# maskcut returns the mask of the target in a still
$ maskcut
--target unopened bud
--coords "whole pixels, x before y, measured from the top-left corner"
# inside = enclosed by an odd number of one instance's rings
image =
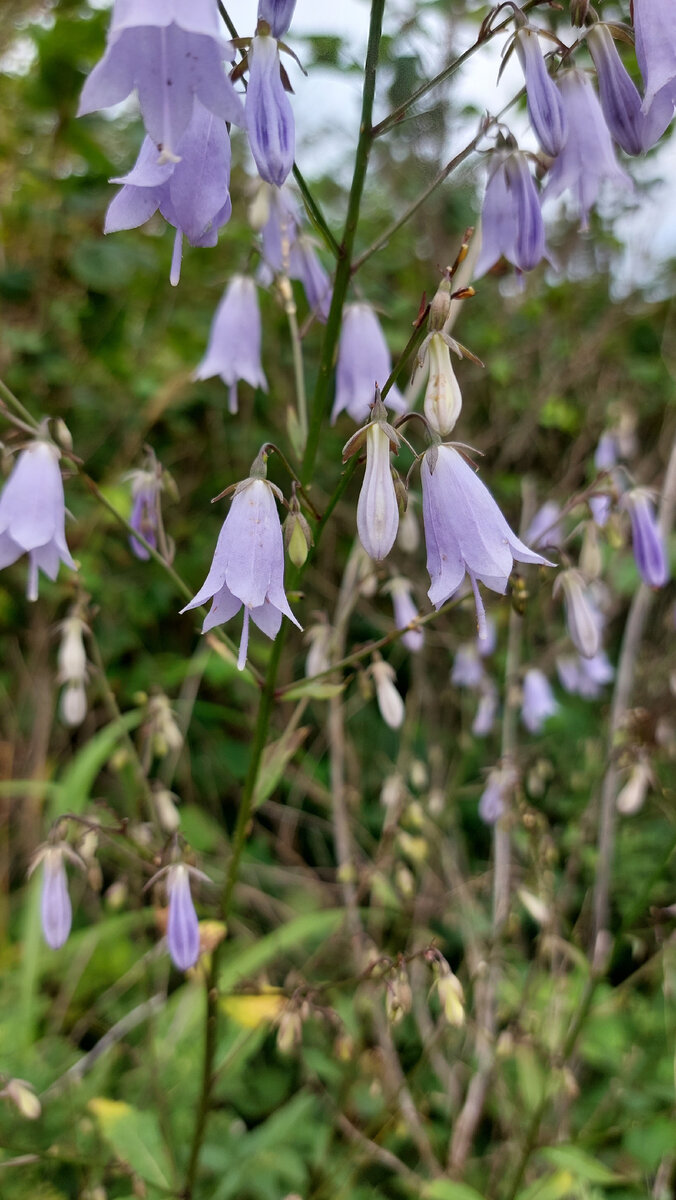
[[[127,905],[129,889],[127,883],[121,880],[113,882],[108,888],[104,894],[104,898],[106,905],[111,911],[116,912],[122,911]]]
[[[452,366],[449,347],[442,334],[436,333],[431,336],[427,352],[427,357],[429,364],[429,376],[424,401],[424,414],[433,430],[445,437],[452,431],[459,417],[462,406],[462,395]]]
[[[170,834],[175,833],[180,825],[180,816],[176,804],[176,796],[166,788],[161,785],[155,788],[153,795],[158,823],[164,832]]]
[[[619,793],[616,802],[618,811],[625,816],[634,815],[643,807],[649,788],[652,782],[652,773],[649,763],[644,759],[640,759],[633,767],[627,781]]]
[[[281,1013],[278,1024],[277,1047],[281,1054],[291,1054],[302,1042],[302,1022],[300,1012],[295,1009],[286,1009]]]
[[[429,848],[428,844],[425,838],[421,836],[415,836],[403,831],[399,833],[397,840],[398,846],[403,855],[415,864],[420,864],[424,862],[428,856]]]
[[[404,702],[395,685],[394,680],[396,676],[393,668],[383,660],[375,659],[371,665],[371,673],[375,685],[377,701],[382,718],[390,728],[397,729],[402,725],[405,713]]]
[[[312,535],[307,521],[299,510],[291,511],[284,522],[284,535],[285,543],[289,557],[294,566],[299,568],[303,566],[307,559],[309,548],[312,544]]]
[[[451,303],[451,290],[450,273],[445,273],[430,306],[428,327],[431,332],[442,330],[449,316]]]
[[[461,1028],[465,1021],[464,994],[461,982],[445,963],[445,970],[440,966],[437,981],[437,989],[445,1018],[450,1025],[455,1028]]]
[[[3,1093],[25,1119],[36,1120],[41,1116],[41,1104],[32,1087],[29,1083],[19,1079],[11,1079],[3,1090]]]
[[[590,0],[571,0],[570,12],[572,25],[578,27],[584,26],[589,12],[590,4]]]

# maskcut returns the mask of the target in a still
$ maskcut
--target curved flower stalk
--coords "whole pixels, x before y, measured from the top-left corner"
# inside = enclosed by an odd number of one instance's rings
[[[379,561],[388,555],[396,538],[399,522],[399,506],[393,478],[390,457],[391,451],[397,453],[400,444],[399,437],[388,421],[385,407],[376,388],[376,398],[371,409],[372,420],[354,435],[343,448],[343,461],[346,461],[366,444],[366,467],[357,507],[357,525],[360,541],[365,551],[372,559]]]
[[[12,564],[24,553],[28,553],[29,565],[27,588],[27,599],[34,602],[38,596],[38,573],[40,569],[51,581],[56,579],[61,561],[72,570],[78,569],[68,550],[65,537],[65,502],[63,484],[59,463],[60,453],[52,442],[39,438],[27,446],[19,455],[0,497],[0,569]]]
[[[78,111],[79,116],[120,103],[136,88],[147,134],[160,154],[160,162],[173,162],[184,151],[178,146],[191,121],[194,98],[222,121],[244,126],[245,122],[243,105],[224,69],[224,61],[233,62],[236,55],[232,43],[224,40],[216,4],[207,0],[116,0],[105,55],[91,73],[84,86]]]
[[[673,103],[663,94],[658,97],[647,114],[643,112],[641,96],[623,64],[609,28],[604,23],[596,23],[589,28],[587,35],[587,44],[596,68],[601,106],[609,130],[615,140],[627,154],[639,155],[654,145],[670,123],[673,112]]]
[[[421,650],[424,643],[424,632],[422,628],[407,628],[410,624],[418,619],[419,613],[412,596],[412,584],[402,576],[394,576],[386,587],[392,598],[395,624],[398,629],[406,630],[401,639],[402,644],[413,653]]]
[[[229,388],[228,406],[230,413],[238,412],[237,382],[242,379],[254,388],[259,387],[267,393],[267,382],[261,363],[262,328],[255,283],[251,278],[236,274],[230,282],[215,312],[205,355],[194,373],[194,380],[203,380],[218,375]]]
[[[194,966],[199,957],[200,949],[199,923],[192,898],[190,884],[190,869],[183,863],[170,867],[167,874],[167,890],[169,901],[167,928],[167,944],[172,961],[179,970],[185,971]]]
[[[559,707],[547,678],[542,671],[537,668],[530,668],[525,673],[523,683],[523,696],[521,713],[522,721],[530,733],[535,734],[540,733],[547,719],[558,711]]]
[[[245,102],[246,123],[251,149],[260,177],[269,183],[281,187],[293,167],[295,148],[295,134],[293,112],[281,79],[279,53],[277,40],[269,34],[260,32],[252,40],[248,55],[249,69],[249,84]]]
[[[211,247],[217,244],[219,230],[230,218],[232,209],[229,191],[231,153],[229,136],[225,124],[196,101],[189,126],[179,144],[181,156],[177,161],[158,163],[153,142],[149,137],[145,139],[134,168],[125,176],[110,181],[124,185],[108,207],[104,228],[105,234],[141,226],[159,209],[166,221],[177,230],[170,277],[173,286],[179,283],[183,235],[194,246]]]
[[[203,633],[229,620],[243,607],[244,613],[238,664],[240,671],[244,668],[247,656],[250,619],[272,640],[276,637],[284,614],[299,628],[302,628],[290,609],[284,590],[284,551],[282,530],[274,497],[282,498],[278,489],[258,474],[253,474],[236,487],[229,512],[221,529],[211,567],[204,584],[192,601],[180,611],[186,612],[212,600],[211,608],[203,623]],[[251,471],[259,471],[258,460]]]
[[[568,137],[568,126],[560,95],[548,72],[536,30],[525,26],[516,31],[514,43],[525,77],[528,113],[531,124],[539,143],[545,154],[554,157],[560,153]]]
[[[581,655],[589,659],[593,658],[598,654],[601,647],[601,618],[582,575],[578,570],[569,569],[560,573],[554,583],[553,594],[556,595],[559,590],[563,590],[568,632],[573,643]]]
[[[437,609],[458,590],[467,574],[471,583],[475,599],[479,638],[487,637],[485,612],[478,588],[478,581],[498,593],[505,593],[514,560],[552,566],[545,558],[529,549],[512,531],[490,493],[461,454],[449,444],[428,449],[423,457],[421,471],[423,495],[423,514],[427,552],[427,566],[431,582],[427,595]]]
[[[70,932],[72,921],[72,908],[69,895],[64,860],[64,851],[59,847],[49,847],[42,854],[43,877],[41,899],[41,921],[44,938],[50,949],[59,949],[66,941]]]
[[[676,102],[676,7],[668,0],[633,0],[633,9],[636,51],[639,66],[645,86],[643,105],[644,112],[649,113],[654,104],[666,102],[674,106]]]
[[[643,488],[634,488],[624,493],[619,506],[629,513],[631,524],[634,556],[639,573],[644,583],[650,587],[659,588],[665,585],[669,578],[669,569],[664,541],[656,518],[653,504],[649,491]]]
[[[291,23],[296,5],[296,0],[259,0],[257,13],[258,19],[266,21],[270,27],[272,35],[276,38],[282,37],[287,31]]]
[[[343,312],[336,373],[336,391],[331,416],[332,424],[344,409],[356,422],[365,420],[373,403],[375,386],[383,387],[392,371],[392,360],[381,326],[371,305],[361,302],[347,305]],[[405,412],[406,407],[405,400],[398,388],[394,385],[387,394],[387,406],[397,413]]]
[[[548,181],[543,192],[543,200],[557,197],[567,190],[572,192],[580,212],[582,230],[588,229],[589,211],[596,201],[602,184],[607,180],[613,181],[617,186],[632,188],[632,181],[618,163],[600,103],[589,78],[582,72],[574,68],[563,72],[558,84],[568,120],[569,134],[564,148],[552,164]]]
[[[535,268],[546,253],[544,225],[538,193],[524,154],[517,150],[506,152],[498,151],[488,179],[481,215],[481,247],[474,272],[474,278],[480,278],[504,256],[519,271],[529,271]]]

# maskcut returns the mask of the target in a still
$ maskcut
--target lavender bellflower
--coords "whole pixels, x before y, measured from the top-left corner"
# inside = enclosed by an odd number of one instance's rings
[[[167,942],[171,958],[177,968],[185,972],[197,962],[200,951],[199,923],[191,895],[189,869],[183,864],[178,864],[169,868],[167,883],[169,906],[167,928]]]
[[[421,471],[423,498],[423,514],[427,552],[427,566],[431,581],[428,596],[437,610],[462,585],[466,572],[469,577],[475,598],[479,638],[487,636],[486,621],[477,581],[499,593],[505,593],[514,558],[521,562],[551,565],[545,558],[529,549],[512,531],[490,493],[461,454],[450,445],[429,448],[423,457]]]
[[[111,181],[124,185],[108,207],[104,229],[105,233],[134,228],[144,223],[159,209],[166,221],[177,229],[170,276],[173,286],[179,282],[183,234],[192,246],[216,246],[219,228],[229,220],[232,210],[229,192],[230,164],[230,140],[225,123],[196,101],[190,124],[179,143],[180,159],[175,162],[158,163],[153,143],[149,137],[145,139],[135,166],[129,174]]]
[[[61,561],[71,569],[77,569],[68,549],[65,538],[65,504],[63,484],[59,464],[59,452],[54,444],[38,438],[20,453],[0,498],[0,569],[12,564],[24,553],[28,553],[29,563],[27,599],[34,602],[38,596],[38,571],[42,571],[52,580],[56,579]]]
[[[422,628],[407,628],[416,621],[419,615],[417,608],[412,596],[412,584],[402,576],[394,576],[388,586],[392,599],[396,627],[401,630],[406,630],[401,639],[403,645],[412,652],[420,651],[424,643],[424,633]]]
[[[648,112],[657,101],[663,102],[664,98],[673,106],[676,102],[676,8],[671,0],[633,0],[633,5],[636,51],[639,66],[645,86],[644,111]]]
[[[643,112],[641,96],[623,64],[608,26],[597,22],[588,29],[587,44],[596,68],[601,106],[609,130],[615,140],[627,154],[639,155],[655,144],[670,122],[673,112],[673,103],[662,94],[655,102],[647,114]]]
[[[313,240],[306,235],[301,234],[291,247],[288,273],[290,278],[299,280],[303,286],[309,307],[320,322],[327,322],[331,301],[332,291],[331,281],[319,258]]]
[[[657,522],[652,501],[649,492],[643,488],[634,488],[624,494],[621,501],[621,507],[628,511],[631,523],[633,548],[636,564],[641,578],[646,585],[655,588],[663,587],[669,579],[669,570],[664,540]]]
[[[42,861],[43,877],[41,900],[41,919],[43,934],[47,945],[52,949],[59,949],[66,941],[70,932],[72,920],[72,909],[68,891],[63,852],[57,847],[51,847],[45,851]]]
[[[566,143],[558,157],[553,162],[542,198],[557,197],[569,189],[573,194],[580,212],[582,229],[587,229],[590,209],[596,201],[603,181],[610,180],[619,186],[632,187],[631,179],[620,166],[616,158],[611,139],[597,95],[589,78],[576,68],[564,71],[558,84],[567,116],[569,132]]]
[[[116,0],[106,52],[85,83],[78,112],[80,116],[121,102],[136,88],[147,133],[160,155],[160,161],[174,161],[181,152],[179,144],[190,123],[195,97],[221,121],[243,126],[245,122],[243,106],[224,70],[223,61],[234,61],[233,44],[223,40],[217,6],[210,0]]]
[[[261,357],[262,328],[255,283],[251,278],[235,274],[227,287],[214,316],[206,352],[194,375],[195,380],[203,380],[218,375],[229,388],[229,412],[234,413],[238,412],[237,383],[242,379],[252,387],[267,391],[267,381],[262,368]]]
[[[531,733],[536,734],[540,732],[546,720],[557,712],[559,707],[547,678],[542,671],[536,668],[530,668],[525,674],[523,682],[523,699],[521,715],[524,724]]]
[[[130,472],[128,478],[131,483],[132,507],[130,518],[130,524],[134,530],[143,536],[146,542],[155,549],[157,548],[157,534],[159,518],[158,505],[162,482],[161,474],[155,469],[140,470]],[[132,535],[129,539],[130,548],[135,557],[142,561],[148,561],[151,557],[148,549]]]
[[[481,247],[474,273],[475,278],[480,278],[503,256],[520,271],[531,271],[545,255],[545,233],[539,198],[525,155],[516,150],[506,153],[498,151],[488,179],[481,217]]]
[[[203,623],[203,632],[229,620],[243,607],[244,613],[238,664],[240,670],[244,668],[248,646],[250,618],[271,640],[277,636],[283,614],[301,628],[290,608],[284,590],[284,550],[282,530],[275,502],[278,489],[261,476],[250,476],[236,487],[230,509],[220,532],[212,564],[204,584],[190,603],[180,611],[185,612],[212,600],[211,608]]]
[[[391,372],[392,364],[390,353],[377,317],[370,305],[363,303],[346,305],[343,314],[336,373],[336,391],[331,417],[332,424],[344,409],[356,422],[365,420],[373,403],[375,386],[383,387]],[[395,386],[387,394],[386,403],[394,412],[403,412],[406,406],[404,398]]]
[[[514,44],[525,76],[528,113],[532,127],[545,154],[554,157],[560,153],[566,141],[568,132],[567,123],[560,95],[548,72],[536,30],[524,26],[515,33]]]
[[[563,589],[568,632],[579,654],[587,658],[596,657],[601,645],[601,620],[599,612],[592,598],[590,590],[580,572],[573,569],[567,569],[560,573],[554,583],[553,594]]]
[[[249,52],[249,83],[246,99],[246,120],[250,146],[261,178],[271,184],[281,187],[292,169],[295,149],[295,134],[293,112],[281,79],[279,51],[276,39],[268,34],[261,33],[253,38]]]

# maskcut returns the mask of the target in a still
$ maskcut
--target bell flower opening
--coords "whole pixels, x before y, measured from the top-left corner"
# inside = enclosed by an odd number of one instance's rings
[[[461,454],[451,445],[441,445],[425,452],[422,462],[423,517],[427,550],[427,566],[431,581],[428,596],[437,609],[459,589],[467,573],[474,593],[479,637],[487,637],[486,618],[478,587],[478,582],[499,593],[505,593],[514,561],[552,566],[548,560],[533,551],[514,534],[487,488]]]
[[[204,380],[218,375],[229,388],[229,398],[228,405],[230,413],[238,412],[237,382],[243,380],[254,388],[259,387],[267,393],[268,387],[261,360],[262,324],[254,279],[236,274],[230,282],[215,312],[205,355],[194,373],[195,380]]]
[[[250,477],[238,485],[219,536],[212,564],[204,584],[193,599],[181,612],[189,611],[211,600],[211,608],[204,621],[202,629],[203,633],[229,620],[243,607],[243,624],[237,668],[244,669],[247,656],[250,620],[273,641],[279,630],[283,614],[298,627],[302,628],[289,607],[284,588],[284,553],[283,536],[272,485],[262,478]]]
[[[367,419],[374,397],[375,385],[382,389],[392,371],[392,359],[379,321],[371,306],[362,302],[344,306],[336,372],[336,388],[330,423],[334,423],[340,413],[345,410],[356,421],[361,422]],[[407,408],[404,398],[395,385],[387,394],[386,405],[394,411],[401,413]]]
[[[0,497],[0,569],[13,564],[26,552],[29,560],[27,599],[34,602],[38,596],[38,572],[42,571],[51,581],[56,579],[61,561],[72,570],[77,569],[68,549],[65,537],[65,502],[63,484],[59,463],[60,454],[56,446],[45,440],[37,439],[26,447],[18,456]]]

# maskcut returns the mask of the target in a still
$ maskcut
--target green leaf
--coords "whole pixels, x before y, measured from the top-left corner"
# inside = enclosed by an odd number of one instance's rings
[[[569,1171],[576,1178],[604,1185],[609,1185],[626,1182],[625,1178],[612,1171],[601,1162],[580,1148],[574,1145],[561,1145],[542,1149],[541,1156],[554,1166]]]
[[[434,1181],[426,1186],[423,1191],[423,1200],[484,1200],[484,1196],[468,1184],[439,1179]]]
[[[157,1117],[149,1111],[142,1112],[123,1102],[102,1097],[91,1099],[88,1107],[96,1118],[103,1137],[108,1142],[118,1159],[125,1163],[146,1182],[166,1190],[171,1191],[171,1165],[162,1138]]]
[[[563,1170],[536,1181],[524,1190],[518,1193],[516,1200],[569,1200],[575,1181],[574,1177],[569,1170]]]
[[[310,731],[310,726],[304,726],[297,729],[290,728],[286,730],[282,737],[266,747],[256,785],[253,801],[256,810],[275,790],[288,764],[305,741]]]
[[[52,816],[58,816],[59,812],[66,811],[78,813],[82,811],[90,798],[92,788],[100,772],[109,760],[117,744],[124,735],[139,725],[144,715],[143,710],[137,709],[124,714],[120,719],[111,722],[92,737],[75,756],[61,776],[59,789],[58,810]]]

